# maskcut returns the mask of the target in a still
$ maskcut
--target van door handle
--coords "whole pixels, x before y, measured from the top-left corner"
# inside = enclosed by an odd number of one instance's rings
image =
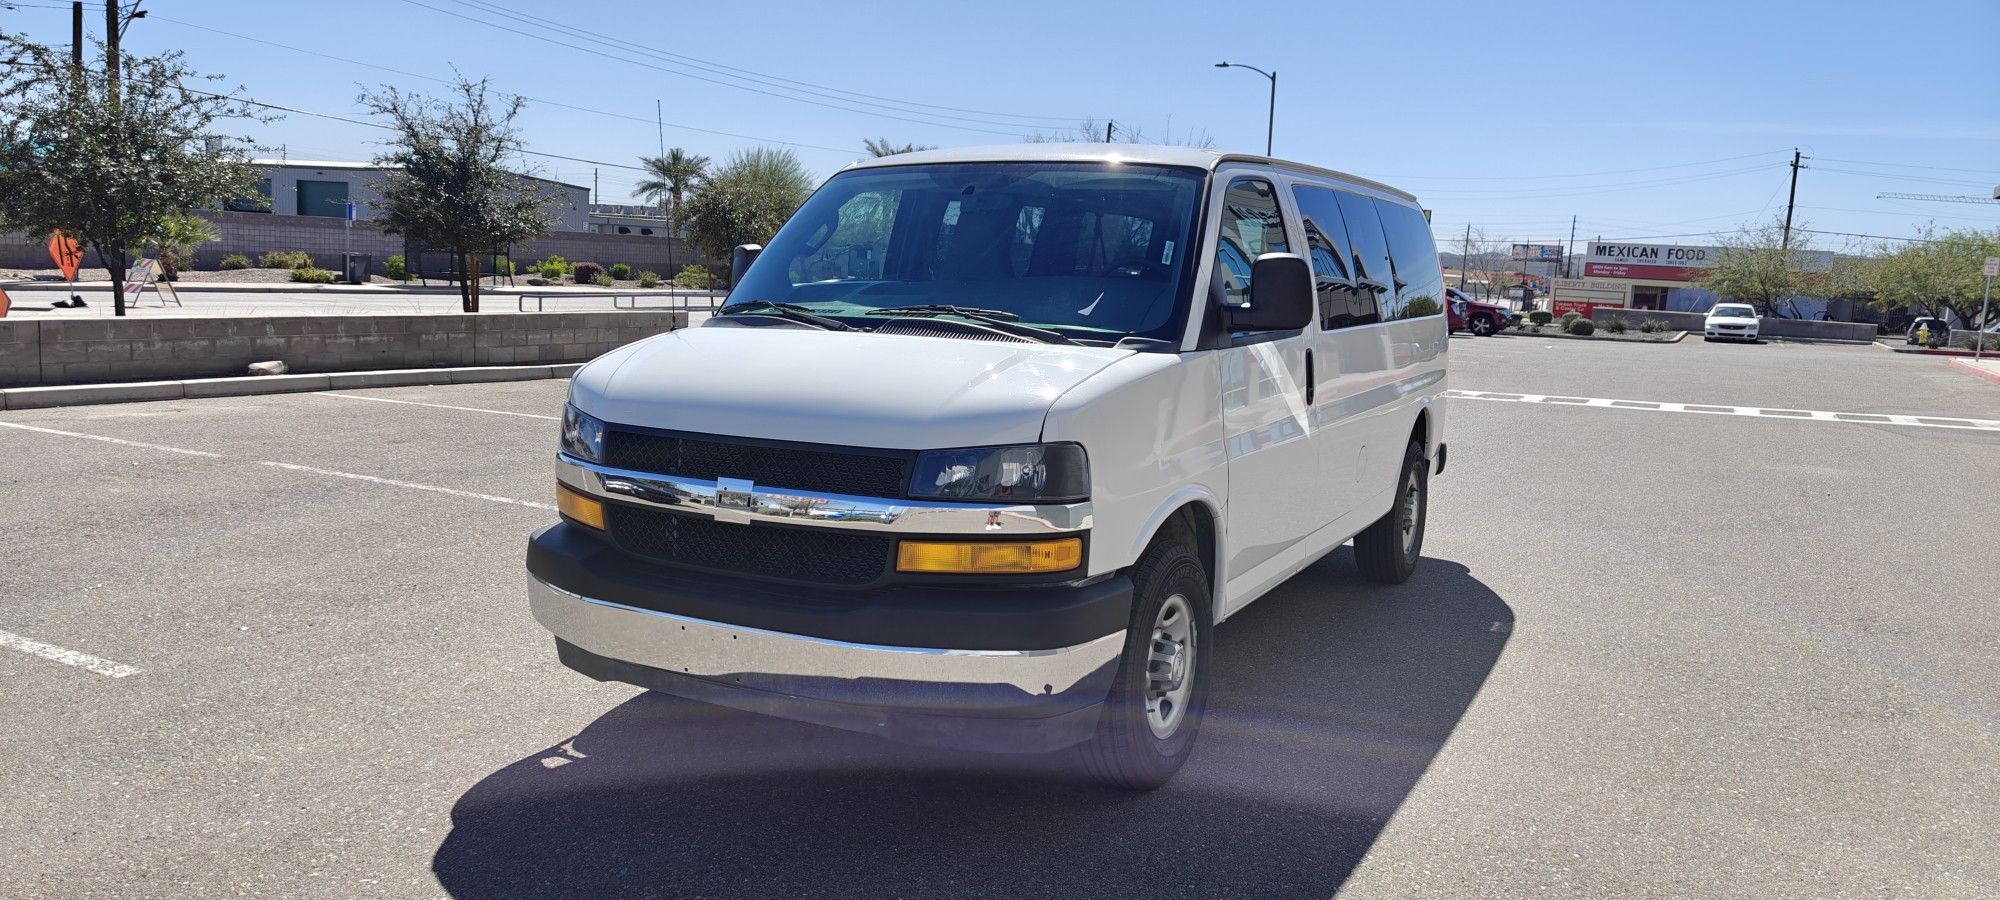
[[[1314,355],[1312,349],[1307,349],[1304,354],[1305,370],[1305,401],[1308,406],[1313,405],[1316,389],[1316,384],[1314,364]]]

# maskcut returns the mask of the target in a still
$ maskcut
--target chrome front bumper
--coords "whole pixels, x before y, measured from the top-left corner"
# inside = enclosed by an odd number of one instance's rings
[[[923,713],[1033,717],[1059,714],[1103,699],[1122,652],[1127,632],[1120,630],[1075,646],[1044,650],[971,650],[869,645],[757,629],[626,606],[565,591],[529,575],[528,590],[533,616],[559,639],[594,655],[666,673],[799,699]]]

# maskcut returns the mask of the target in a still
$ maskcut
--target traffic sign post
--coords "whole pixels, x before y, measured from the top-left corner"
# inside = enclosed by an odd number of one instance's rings
[[[1974,336],[1976,359],[1983,358],[1983,349],[1988,338],[1991,281],[1996,275],[2000,275],[2000,257],[1990,256],[1985,258],[1983,273],[1982,304],[1980,320],[1975,329]]]

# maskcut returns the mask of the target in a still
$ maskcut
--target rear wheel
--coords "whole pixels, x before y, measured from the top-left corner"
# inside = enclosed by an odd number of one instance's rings
[[[1169,780],[1190,754],[1205,711],[1212,632],[1209,578],[1192,546],[1193,536],[1183,528],[1159,537],[1134,568],[1135,600],[1124,653],[1095,736],[1080,748],[1084,767],[1092,778],[1119,787],[1143,790],[1155,788]]]
[[[1403,466],[1398,478],[1395,501],[1390,511],[1356,536],[1354,543],[1357,565],[1364,577],[1382,584],[1400,584],[1411,576],[1420,557],[1425,527],[1429,466],[1421,444],[1413,442],[1407,447]]]

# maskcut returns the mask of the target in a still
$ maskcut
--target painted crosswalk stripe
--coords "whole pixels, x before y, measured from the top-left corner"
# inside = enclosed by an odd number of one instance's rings
[[[0,646],[82,669],[114,679],[138,674],[141,670],[135,667],[38,641],[5,631],[0,631]]]
[[[1985,431],[2000,431],[2000,420],[1993,420],[1913,414],[1863,413],[1759,407],[1749,407],[1655,401],[1463,390],[1454,389],[1446,392],[1446,396],[1458,399],[1563,406],[1702,414],[1855,424],[1869,424]]]

